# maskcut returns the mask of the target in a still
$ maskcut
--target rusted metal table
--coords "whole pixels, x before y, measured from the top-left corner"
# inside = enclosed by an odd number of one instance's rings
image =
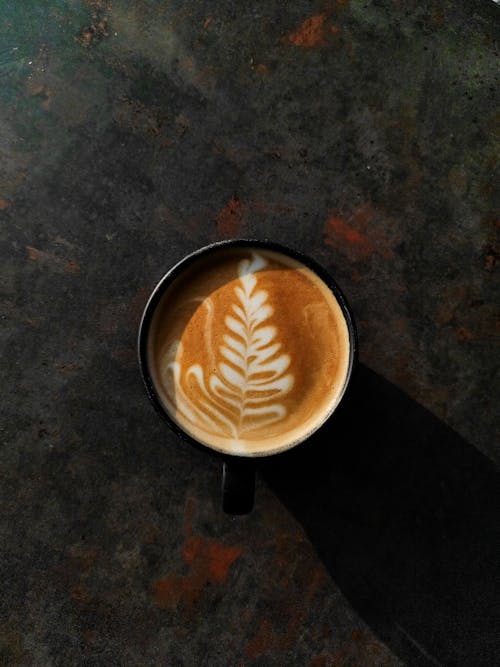
[[[495,437],[498,397],[498,75],[499,7],[485,0],[411,2],[342,0],[250,3],[134,0],[27,0],[0,4],[0,228],[2,267],[2,390],[0,663],[8,665],[332,666],[461,665],[492,667],[498,658],[498,518],[500,445]],[[312,256],[333,273],[351,301],[359,325],[361,365],[351,394],[333,423],[303,448],[259,466],[256,508],[249,517],[231,518],[219,512],[219,463],[180,443],[155,416],[143,392],[136,362],[135,339],[140,314],[148,294],[163,272],[190,250],[214,240],[241,236],[279,240]]]

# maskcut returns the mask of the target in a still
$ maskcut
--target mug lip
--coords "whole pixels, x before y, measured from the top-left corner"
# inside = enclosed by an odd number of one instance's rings
[[[206,452],[231,460],[242,459],[248,460],[286,453],[308,441],[312,435],[317,434],[333,416],[347,393],[358,358],[358,336],[353,313],[340,287],[327,270],[312,258],[286,245],[264,239],[237,238],[213,242],[189,253],[172,266],[159,280],[150,295],[144,309],[139,326],[137,342],[138,359],[142,377],[148,397],[156,410],[174,433],[182,440]],[[232,247],[239,248],[254,247],[277,252],[296,260],[308,268],[322,280],[334,295],[342,311],[349,332],[349,359],[347,371],[341,393],[333,409],[319,426],[311,431],[306,437],[288,446],[275,450],[242,454],[233,454],[213,448],[209,445],[199,441],[182,428],[168,413],[161,400],[149,369],[148,356],[148,340],[150,328],[155,311],[167,289],[177,277],[200,258],[223,249]]]

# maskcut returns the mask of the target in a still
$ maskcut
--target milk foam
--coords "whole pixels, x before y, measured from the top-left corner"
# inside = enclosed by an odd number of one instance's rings
[[[172,418],[194,438],[214,449],[233,454],[256,456],[272,453],[289,447],[304,439],[322,423],[334,409],[343,392],[349,361],[349,333],[340,307],[332,292],[315,274],[303,265],[280,254],[250,248],[241,250],[220,262],[225,277],[206,289],[202,273],[185,288],[180,283],[165,294],[163,311],[170,313],[168,318],[159,314],[154,320],[150,349],[152,375],[165,408]],[[289,294],[292,278],[297,284],[297,296],[304,299],[300,313],[294,311],[302,305],[292,303],[293,291]],[[309,371],[303,357],[308,352],[317,376]],[[310,351],[302,347],[301,336]]]

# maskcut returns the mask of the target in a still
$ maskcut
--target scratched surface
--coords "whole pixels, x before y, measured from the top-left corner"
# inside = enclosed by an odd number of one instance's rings
[[[0,3],[0,208],[2,388],[0,482],[0,665],[21,665],[328,666],[464,665],[491,667],[498,659],[498,505],[499,215],[499,68],[500,8],[485,0],[411,2],[347,0],[244,3],[172,0],[25,0]],[[297,455],[261,464],[254,513],[230,519],[219,512],[219,462],[176,441],[147,403],[136,364],[135,341],[140,314],[151,289],[168,268],[189,251],[213,241],[238,236],[268,238],[307,252],[332,272],[350,300],[359,325],[361,371],[342,418]]]

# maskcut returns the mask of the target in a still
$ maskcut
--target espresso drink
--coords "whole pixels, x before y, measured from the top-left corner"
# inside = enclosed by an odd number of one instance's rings
[[[301,263],[281,253],[256,247],[221,247],[196,259],[166,289],[153,315],[148,338],[148,366],[155,388],[167,413],[191,437],[215,450],[236,455],[256,456],[276,453],[300,442],[318,428],[334,410],[343,393],[350,366],[350,345],[349,332],[343,312],[333,293],[315,273]]]

